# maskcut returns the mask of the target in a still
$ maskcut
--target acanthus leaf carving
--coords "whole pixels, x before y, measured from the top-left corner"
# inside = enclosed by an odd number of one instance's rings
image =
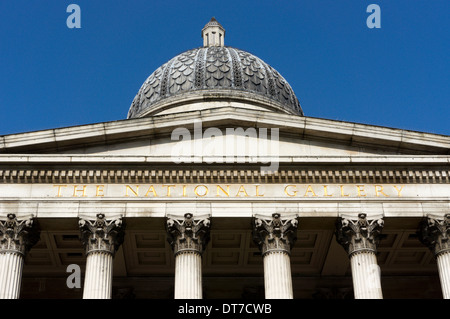
[[[187,213],[183,216],[168,215],[166,219],[166,230],[168,235],[167,239],[173,250],[175,255],[186,252],[202,254],[210,238],[210,233],[209,233],[211,224],[209,216],[205,215],[199,216],[195,216],[191,213]]]
[[[445,214],[443,217],[439,216],[433,216],[429,215],[427,218],[423,219],[419,226],[418,237],[421,242],[425,245],[437,256],[445,252],[450,251],[450,214]]]
[[[39,241],[40,237],[39,226],[33,216],[28,216],[18,219],[15,214],[9,214],[6,216],[6,220],[0,220],[0,253],[9,252],[17,253],[24,255]]]
[[[275,212],[272,216],[256,216],[252,218],[253,234],[253,239],[260,249],[262,253],[262,257],[271,252],[281,252],[289,254],[297,238],[297,231],[298,223],[297,216],[282,216]]]
[[[380,237],[381,232],[384,226],[384,222],[381,215],[368,218],[366,213],[360,213],[356,219],[351,217],[345,217],[343,216],[338,219],[336,223],[336,233],[335,233],[337,241],[342,245],[350,256],[355,253],[366,252],[376,253]]]
[[[124,231],[125,225],[122,219],[122,216],[115,216],[107,219],[105,214],[97,214],[95,219],[88,217],[80,217],[79,222],[79,226],[81,233],[81,240],[86,250],[87,255],[94,252],[103,252],[108,253],[114,256],[115,253],[124,240]]]

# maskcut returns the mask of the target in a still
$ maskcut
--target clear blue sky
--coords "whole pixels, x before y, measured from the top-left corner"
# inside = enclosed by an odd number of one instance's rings
[[[293,87],[306,116],[369,124],[439,134],[450,135],[450,0],[317,0],[185,1],[41,0],[0,0],[0,135],[87,124],[125,119],[132,100],[147,77],[158,67],[179,53],[202,45],[201,30],[213,15],[226,29],[225,44],[253,53],[278,70]],[[81,7],[81,29],[70,29],[66,26],[67,6],[73,2]],[[368,4],[379,4],[381,11],[381,29],[369,29],[366,24]]]

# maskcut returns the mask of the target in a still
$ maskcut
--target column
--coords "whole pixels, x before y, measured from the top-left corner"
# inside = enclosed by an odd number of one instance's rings
[[[168,234],[168,241],[174,251],[175,261],[175,284],[174,295],[175,299],[202,299],[202,254],[209,240],[210,222],[210,218],[206,215],[194,217],[192,213],[188,213],[183,216],[168,215],[166,219],[166,230]]]
[[[449,238],[450,224],[450,213],[443,216],[429,216],[421,222],[419,230],[419,240],[424,244],[430,248],[436,258],[443,297],[445,299],[450,299],[450,242]]]
[[[83,295],[83,299],[111,299],[112,293],[113,261],[114,255],[124,239],[124,224],[120,215],[107,219],[104,214],[97,214],[95,220],[88,217],[80,217],[79,224],[81,235],[81,240],[86,250],[87,257]]]
[[[15,214],[8,214],[5,220],[0,220],[0,299],[18,299],[20,294],[21,283],[24,258],[26,254],[39,240],[39,232],[37,224],[34,219],[30,216],[19,220]]]
[[[353,281],[354,299],[383,299],[382,295],[380,275],[380,269],[377,263],[376,253],[380,234],[384,225],[384,222],[381,215],[368,218],[365,213],[359,213],[358,218],[342,216],[338,219],[336,225],[336,239],[345,249],[349,256]]]
[[[297,217],[292,215],[282,218],[280,214],[276,213],[271,216],[255,216],[252,221],[253,231],[253,240],[259,247],[261,251],[263,260],[264,267],[265,299],[293,299],[292,277],[290,263],[290,252],[297,237],[296,235],[298,222]]]

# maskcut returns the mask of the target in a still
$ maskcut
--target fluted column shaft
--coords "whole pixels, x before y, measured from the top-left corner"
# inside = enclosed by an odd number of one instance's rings
[[[183,252],[185,253],[180,253],[175,256],[175,286],[174,299],[202,299],[202,260],[201,255],[195,252]]]
[[[381,286],[380,269],[377,263],[376,252],[377,254],[377,246],[379,242],[379,236],[384,225],[384,222],[381,215],[368,218],[366,214],[362,213],[356,218],[349,216],[345,217],[343,216],[338,219],[336,223],[336,239],[345,249],[349,256],[350,261],[355,299],[383,299]]]
[[[17,299],[19,298],[21,282],[23,265],[23,255],[13,252],[5,252],[0,254],[0,299]]]
[[[439,275],[441,286],[443,297],[445,299],[450,299],[450,252],[447,251],[447,252],[440,254],[436,257],[438,267]]]
[[[113,259],[112,254],[105,252],[95,252],[87,255],[86,270],[83,294],[83,299],[110,299],[112,294],[112,281]]]
[[[264,267],[265,295],[266,299],[293,299],[292,277],[290,263],[290,256],[284,252],[273,252],[265,255],[263,259]]]
[[[295,216],[287,216],[282,218],[280,214],[274,214],[271,216],[255,216],[252,221],[253,231],[253,240],[259,247],[262,253],[264,267],[265,299],[293,299],[292,275],[290,264],[290,252],[292,247],[296,240],[296,235],[298,222]]]
[[[88,217],[81,217],[79,223],[81,234],[81,240],[85,246],[87,255],[85,277],[83,293],[83,299],[111,299],[112,295],[113,263],[113,258],[116,251],[123,242],[124,232],[124,225],[121,216],[117,216],[106,220],[105,214],[97,214],[97,218],[93,220]]]
[[[168,235],[167,239],[174,252],[175,260],[175,284],[174,299],[203,299],[202,286],[202,254],[209,240],[210,221],[209,216],[195,216],[190,213],[188,213],[183,216],[168,215],[166,219],[166,230]]]
[[[0,220],[0,299],[18,299],[20,294],[21,283],[24,261],[24,257],[31,247],[39,241],[39,231],[37,225],[32,216],[27,217],[19,220],[14,214],[8,214],[6,220]]]
[[[419,233],[419,240],[428,247],[433,253],[436,259],[437,263],[443,298],[446,299],[450,299],[450,213],[443,216],[438,216],[430,215],[421,222]]]
[[[355,299],[383,299],[381,285],[379,268],[375,253],[371,252],[361,252],[353,254],[350,258],[350,260],[353,282],[353,286]]]

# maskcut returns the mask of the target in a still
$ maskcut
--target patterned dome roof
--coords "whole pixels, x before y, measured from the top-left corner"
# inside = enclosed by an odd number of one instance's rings
[[[194,95],[203,96],[213,93],[224,98],[240,96],[248,99],[254,98],[276,106],[276,108],[292,114],[303,115],[299,102],[288,82],[273,68],[255,55],[245,51],[223,45],[223,38],[216,37],[214,44],[214,38],[205,35],[205,46],[186,51],[176,56],[155,70],[146,80],[135,97],[128,112],[128,118],[137,118],[146,116],[152,113],[156,106],[166,102],[170,99],[180,101],[174,97],[182,98]],[[211,22],[203,28],[208,32]],[[212,23],[216,26],[221,24]]]

